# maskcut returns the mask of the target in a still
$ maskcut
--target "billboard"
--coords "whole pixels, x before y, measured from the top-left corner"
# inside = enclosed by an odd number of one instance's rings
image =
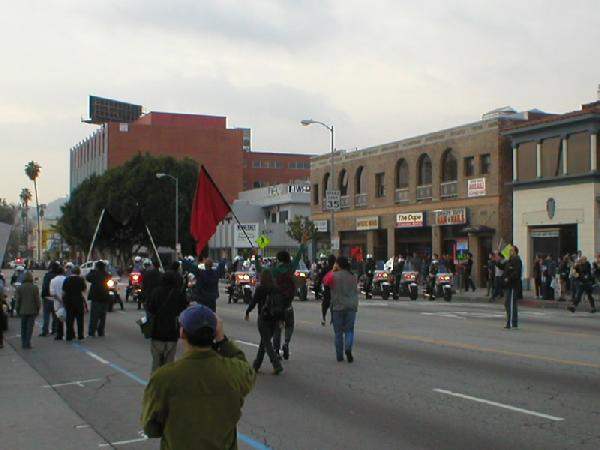
[[[253,244],[259,239],[259,223],[244,223],[240,224],[234,224],[234,248],[251,248],[251,244],[248,240],[248,237]]]
[[[468,180],[467,185],[468,197],[473,197],[482,196],[486,195],[486,178],[478,178],[476,179],[472,179]]]
[[[136,120],[142,115],[142,106],[110,99],[94,96],[89,96],[89,122],[99,124],[109,122],[117,122],[128,123]]]

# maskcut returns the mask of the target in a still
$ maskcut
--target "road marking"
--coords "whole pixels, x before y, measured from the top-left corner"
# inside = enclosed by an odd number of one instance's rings
[[[471,396],[442,389],[436,389],[438,388],[432,390],[434,391],[443,394],[472,401],[513,411],[546,419],[554,421],[561,421],[566,420],[563,418],[549,415],[534,411],[529,410],[484,399]]]
[[[133,443],[142,442],[148,440],[148,437],[144,435],[143,437],[129,440],[117,441],[109,443],[103,443],[99,444],[99,448],[106,447],[117,446],[130,444]]]
[[[52,388],[61,387],[65,386],[76,385],[80,387],[84,387],[84,383],[88,383],[93,382],[100,381],[103,379],[99,378],[95,378],[95,379],[82,380],[64,383],[54,384],[41,386],[44,388]]]
[[[108,365],[112,368],[120,372],[143,386],[147,386],[148,381],[125,369],[116,364],[106,360],[94,353],[90,351],[80,344],[74,343],[71,345],[89,356],[104,364]],[[238,432],[237,435],[239,439],[257,450],[271,450],[270,448],[246,435]],[[128,443],[139,442],[147,439],[146,437],[134,440],[100,444],[99,447],[105,447],[113,445],[124,445]]]
[[[422,312],[419,314],[423,315],[432,316],[443,317],[461,319],[465,320],[465,317],[460,316],[456,314],[447,312]]]
[[[249,342],[241,340],[236,340],[236,342],[241,344],[257,348],[259,348],[259,345],[254,343]]]

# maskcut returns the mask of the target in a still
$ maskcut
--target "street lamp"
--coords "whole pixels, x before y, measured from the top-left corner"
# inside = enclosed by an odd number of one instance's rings
[[[312,124],[318,124],[324,127],[329,130],[331,137],[330,171],[331,173],[330,178],[331,182],[332,190],[335,190],[334,161],[334,129],[333,125],[330,126],[322,122],[309,119],[305,119],[300,122],[304,126],[308,126]],[[330,232],[331,241],[333,248],[333,243],[335,226],[334,219],[335,219],[334,212],[335,212],[332,207],[330,212],[331,216],[330,223],[331,221]],[[327,189],[327,186],[324,187]]]
[[[179,198],[178,178],[166,173],[156,173],[156,178],[159,179],[166,177],[171,179],[175,181],[175,188],[176,192],[175,201],[175,248],[174,246],[175,254],[175,260],[177,257],[178,248],[179,240],[179,225],[178,227],[179,219],[179,203],[178,196]]]

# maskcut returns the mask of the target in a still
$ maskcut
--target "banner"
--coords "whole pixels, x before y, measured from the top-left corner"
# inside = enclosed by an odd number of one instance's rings
[[[455,209],[440,210],[436,210],[432,212],[434,225],[440,225],[438,226],[449,225],[459,225],[467,223],[466,208],[453,208]]]
[[[377,230],[379,227],[379,216],[371,216],[369,217],[362,217],[356,219],[356,231]]]
[[[486,178],[478,178],[476,179],[472,179],[468,180],[467,184],[468,197],[486,196]]]

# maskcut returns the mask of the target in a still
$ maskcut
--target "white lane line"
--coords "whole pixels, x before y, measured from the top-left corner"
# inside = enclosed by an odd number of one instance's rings
[[[260,346],[254,343],[249,342],[240,340],[236,340],[236,342],[241,344],[257,348]]]
[[[105,443],[99,444],[99,448],[107,447],[125,445],[133,443],[142,442],[147,440],[149,439],[145,436],[143,437],[129,440],[119,441],[109,443]]]
[[[438,388],[432,390],[442,394],[448,395],[489,405],[521,413],[538,417],[543,418],[554,421],[561,421],[566,420],[563,418],[549,415],[512,406],[475,397],[442,389],[436,389]]]
[[[85,350],[85,353],[89,356],[95,359],[101,363],[104,364],[110,364],[109,361],[106,360],[102,358],[96,354],[88,350]]]
[[[96,379],[80,380],[71,382],[48,385],[41,386],[44,388],[52,388],[61,387],[65,386],[76,385],[80,387],[84,387],[84,383],[97,382],[103,380],[100,378],[94,378]]]
[[[433,316],[451,318],[461,319],[463,320],[466,318],[453,313],[441,312],[421,312],[420,314],[422,315]]]

